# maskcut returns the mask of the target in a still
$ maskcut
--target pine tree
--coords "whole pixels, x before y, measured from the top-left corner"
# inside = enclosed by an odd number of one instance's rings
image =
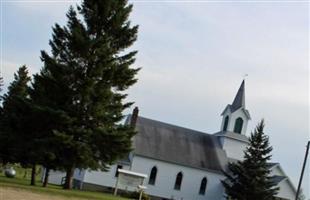
[[[14,75],[14,79],[8,88],[8,92],[2,97],[3,101],[1,124],[2,130],[0,138],[1,142],[0,152],[2,161],[5,164],[9,162],[15,163],[16,162],[21,163],[22,166],[32,166],[32,170],[31,185],[35,185],[35,171],[36,145],[32,143],[36,140],[33,136],[33,131],[32,124],[28,122],[31,115],[30,111],[31,111],[30,107],[31,105],[29,95],[29,89],[28,84],[31,79],[28,74],[27,66],[21,66],[18,70]]]
[[[49,152],[48,146],[44,142],[46,139],[45,130],[49,128],[49,116],[44,113],[38,108],[34,106],[29,94],[29,89],[28,84],[30,80],[26,66],[21,66],[14,76],[14,80],[9,87],[7,93],[3,97],[3,114],[1,120],[1,126],[3,130],[1,134],[1,141],[3,141],[0,149],[1,151],[1,157],[5,163],[9,162],[16,163],[20,163],[23,167],[32,167],[31,178],[31,185],[35,185],[36,168],[36,164],[42,163],[43,156]]]
[[[14,79],[8,88],[8,92],[3,96],[3,109],[1,122],[1,126],[3,129],[0,140],[3,141],[0,149],[1,153],[1,157],[4,163],[10,162],[15,163],[19,163],[25,167],[32,167],[31,180],[31,185],[35,185],[35,181],[36,165],[38,161],[38,144],[36,128],[35,127],[37,126],[33,119],[34,115],[32,104],[29,94],[29,87],[28,85],[31,79],[26,66],[21,66],[18,70],[14,75]]]
[[[5,94],[3,98],[5,102],[4,101],[4,105],[9,104],[9,100],[14,98],[15,97],[19,97],[24,99],[27,98],[28,94],[27,89],[28,91],[28,87],[27,85],[31,79],[29,78],[27,67],[24,65],[18,69],[17,73],[14,74],[14,79],[13,81],[8,88],[8,90],[7,94]],[[2,82],[2,79],[1,77],[1,81]],[[1,83],[1,85],[3,84]]]
[[[3,77],[0,76],[0,92],[2,92],[3,81]]]
[[[57,24],[53,27],[53,35],[50,44],[52,51],[52,56],[42,50],[41,56],[44,66],[40,73],[34,76],[34,81],[31,96],[35,104],[41,108],[50,112],[59,113],[59,115],[54,115],[55,121],[62,116],[63,120],[61,124],[57,123],[50,124],[54,136],[54,140],[59,142],[58,149],[58,159],[67,173],[65,187],[67,189],[71,188],[72,178],[74,168],[85,168],[106,170],[108,165],[126,155],[131,149],[131,139],[135,132],[132,127],[118,124],[123,118],[123,110],[131,106],[131,102],[124,102],[126,97],[125,91],[137,81],[135,77],[139,69],[130,68],[135,60],[136,51],[125,50],[132,45],[137,37],[137,26],[131,26],[128,17],[133,7],[124,0],[108,0],[104,1],[90,0],[84,0],[76,11],[72,6],[67,13],[68,22],[66,26],[62,27]]]
[[[227,179],[222,182],[227,194],[227,199],[242,200],[270,200],[275,199],[278,189],[273,181],[270,175],[270,170],[268,167],[267,163],[271,158],[271,154],[272,148],[269,144],[269,139],[264,133],[264,121],[262,120],[251,135],[249,139],[250,144],[245,151],[244,160],[236,163],[230,163],[228,167],[228,171],[224,173]]]
[[[14,79],[8,88],[8,92],[2,97],[3,103],[1,123],[2,130],[1,135],[1,141],[0,155],[3,163],[14,162],[18,160],[16,152],[17,152],[16,133],[23,130],[22,124],[21,123],[23,118],[23,114],[24,109],[22,105],[28,97],[28,87],[27,85],[30,80],[26,66],[21,66],[18,70],[14,75]]]
[[[1,120],[3,117],[3,109],[1,101],[2,103],[2,98],[0,95],[0,138],[1,140],[1,136],[5,133],[3,133],[3,125],[1,124]],[[0,75],[0,92],[2,92],[3,80],[3,79]],[[2,164],[1,148],[1,144],[0,147],[0,164]]]

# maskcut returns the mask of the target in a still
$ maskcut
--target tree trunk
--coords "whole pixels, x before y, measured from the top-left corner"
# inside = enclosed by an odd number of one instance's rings
[[[49,172],[51,170],[47,167],[46,166],[45,173],[43,183],[43,185],[41,186],[46,187],[48,183]]]
[[[36,165],[34,164],[32,165],[31,178],[31,185],[35,185],[36,171]]]
[[[65,183],[63,188],[66,189],[72,189],[72,181],[73,177],[74,169],[73,167],[69,167],[71,168],[67,168],[66,172],[66,176]]]
[[[27,175],[27,169],[25,167],[24,174],[23,178],[26,179]]]

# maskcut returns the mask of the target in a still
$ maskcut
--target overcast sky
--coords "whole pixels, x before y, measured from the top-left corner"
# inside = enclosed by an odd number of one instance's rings
[[[132,48],[139,50],[135,67],[143,67],[138,76],[139,82],[129,90],[129,99],[136,102],[142,116],[210,133],[219,131],[221,120],[220,114],[227,104],[231,104],[245,73],[249,75],[246,79],[246,105],[253,119],[249,124],[247,134],[253,129],[260,119],[264,118],[266,122],[265,132],[269,135],[273,151],[273,162],[279,162],[297,188],[306,143],[309,137],[309,3],[301,2],[267,1],[239,2],[227,1],[217,2],[189,1],[185,2],[175,1],[133,1],[134,8],[131,18],[132,24],[139,24],[138,40]],[[2,71],[6,87],[12,79],[13,74],[20,65],[26,64],[32,73],[38,72],[42,65],[40,61],[40,50],[49,50],[48,41],[51,37],[51,27],[56,22],[62,25],[66,23],[65,14],[70,4],[77,4],[73,1],[36,1],[2,1],[1,20],[2,58]],[[303,186],[309,194],[309,164]]]

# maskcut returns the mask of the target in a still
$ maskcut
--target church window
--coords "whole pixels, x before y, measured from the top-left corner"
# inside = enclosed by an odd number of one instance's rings
[[[181,188],[181,187],[183,176],[182,172],[179,172],[176,177],[176,179],[174,187],[175,190],[180,190]]]
[[[236,119],[234,128],[234,132],[237,133],[241,133],[242,131],[243,121],[244,120],[240,117]]]
[[[208,178],[204,177],[201,182],[200,188],[199,191],[200,196],[201,195],[205,195],[206,188],[207,184],[207,179]]]
[[[121,165],[117,165],[115,175],[115,177],[118,177],[119,171],[118,173],[118,169],[122,169],[124,167]]]
[[[228,124],[229,120],[229,116],[226,116],[224,122],[223,131],[227,131]]]
[[[155,165],[151,170],[149,181],[150,186],[151,185],[155,185],[156,178],[157,174],[157,168]]]

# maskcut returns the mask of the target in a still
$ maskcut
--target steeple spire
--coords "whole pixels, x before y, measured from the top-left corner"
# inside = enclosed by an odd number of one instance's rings
[[[245,80],[243,80],[234,99],[232,104],[228,104],[224,110],[221,115],[223,116],[222,120],[221,131],[228,132],[236,133],[238,134],[245,135],[248,122],[251,119],[249,111],[245,108]]]
[[[238,109],[242,107],[245,108],[245,80],[243,80],[237,93],[231,106],[232,110],[232,112],[233,112]]]

